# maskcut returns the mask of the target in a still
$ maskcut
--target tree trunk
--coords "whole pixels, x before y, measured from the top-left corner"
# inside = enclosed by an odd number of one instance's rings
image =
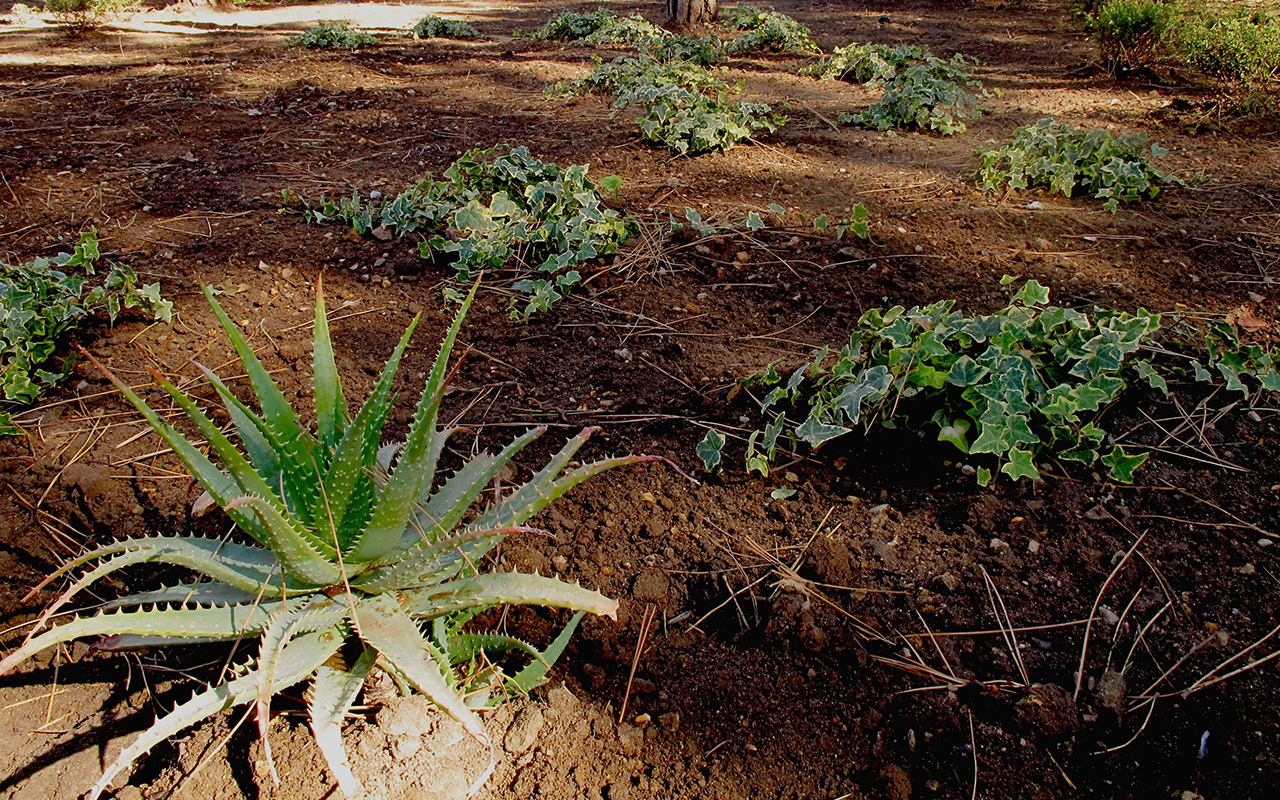
[[[705,26],[714,21],[718,12],[719,0],[665,0],[669,19],[667,23],[669,27],[679,30]]]

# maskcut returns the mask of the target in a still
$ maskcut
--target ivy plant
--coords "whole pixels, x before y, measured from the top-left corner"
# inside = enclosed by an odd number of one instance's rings
[[[758,52],[781,52],[795,54],[813,53],[819,50],[812,37],[812,30],[793,18],[775,11],[771,8],[757,9],[739,3],[725,23],[731,29],[745,32],[741,35],[724,43],[724,51],[730,55],[741,55]]]
[[[1164,156],[1167,152],[1141,134],[1114,134],[1104,129],[1085,130],[1046,118],[1017,129],[1010,143],[976,152],[979,163],[974,179],[985,193],[1006,188],[1020,190],[1033,186],[1041,186],[1068,197],[1085,194],[1104,201],[1104,208],[1114,214],[1120,205],[1158,196],[1162,184],[1176,184],[1180,181],[1152,166],[1149,159]]]
[[[410,31],[415,38],[482,39],[482,35],[476,28],[465,22],[451,20],[433,15],[428,15],[420,20],[411,27]]]
[[[970,88],[982,93],[982,83],[972,78],[967,68],[971,61],[957,53],[951,60],[944,60],[931,56],[898,72],[886,86],[880,101],[860,112],[841,114],[837,122],[881,130],[913,127],[949,135],[967,131],[966,117],[980,114],[975,107],[979,98]]]
[[[890,46],[874,43],[862,44],[852,43],[844,47],[835,48],[830,55],[824,56],[814,63],[799,70],[799,74],[822,79],[835,79],[851,83],[876,86],[882,86],[891,82],[900,70],[912,63],[926,60],[930,55],[926,48],[913,45]]]
[[[286,40],[286,46],[310,49],[348,49],[353,50],[378,44],[379,40],[376,36],[354,27],[348,21],[321,21],[318,26]]]
[[[5,400],[31,404],[70,373],[70,362],[53,363],[58,347],[69,333],[103,310],[112,324],[124,308],[144,309],[159,320],[172,321],[172,303],[162,298],[158,282],[139,287],[135,272],[127,266],[109,262],[101,284],[89,279],[96,275],[101,255],[96,229],[82,234],[73,252],[14,265],[0,261],[0,382]]]
[[[385,238],[413,238],[424,259],[439,259],[451,265],[464,280],[475,270],[510,269],[523,274],[512,286],[527,296],[522,308],[513,306],[513,314],[526,316],[549,309],[582,279],[578,266],[614,252],[636,231],[635,223],[615,209],[605,206],[597,186],[587,178],[588,165],[563,167],[534,158],[524,146],[499,154],[494,150],[471,149],[452,164],[439,179],[431,177],[391,199],[365,201],[358,193],[339,201],[328,200],[306,212],[309,220],[318,223],[338,221],[350,225],[356,234]],[[621,181],[612,175],[600,182],[607,191],[616,191]]]

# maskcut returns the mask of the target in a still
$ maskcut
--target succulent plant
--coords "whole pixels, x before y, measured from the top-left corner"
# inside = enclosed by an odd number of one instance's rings
[[[191,398],[157,374],[158,383],[195,426],[222,469],[108,370],[110,379],[169,445],[214,501],[254,543],[165,535],[117,541],[70,560],[36,589],[75,571],[83,571],[42,613],[25,642],[0,662],[0,675],[45,648],[77,638],[100,637],[94,648],[104,650],[258,638],[257,658],[160,718],[108,766],[89,794],[96,799],[135,760],[171,735],[231,705],[254,703],[264,742],[273,694],[309,678],[310,726],[343,792],[354,798],[361,787],[346,763],[339,724],[376,666],[390,675],[398,686],[422,692],[484,745],[492,745],[464,690],[477,684],[453,668],[476,659],[481,650],[521,650],[533,658],[525,669],[501,680],[521,691],[538,684],[585,612],[614,617],[618,603],[592,590],[547,576],[482,571],[482,560],[492,548],[549,503],[586,479],[618,466],[654,459],[643,455],[613,458],[571,468],[571,459],[593,431],[585,430],[569,442],[526,482],[468,519],[468,511],[516,455],[545,431],[528,430],[495,455],[482,452],[445,479],[437,480],[437,464],[452,430],[436,425],[450,353],[476,288],[466,299],[445,336],[403,444],[382,446],[382,430],[394,402],[391,383],[418,320],[405,331],[364,405],[350,415],[336,369],[322,292],[318,293],[314,337],[315,430],[305,426],[208,288],[205,295],[239,355],[261,411],[251,410],[210,370],[200,367],[224,405],[240,441],[239,449]],[[148,561],[191,568],[201,579],[121,598],[45,630],[55,613],[83,589],[116,570]],[[532,604],[578,610],[566,629],[542,652],[511,636],[464,630],[476,613],[505,604]]]

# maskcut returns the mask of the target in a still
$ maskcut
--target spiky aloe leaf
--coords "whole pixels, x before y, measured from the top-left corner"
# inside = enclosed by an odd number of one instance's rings
[[[266,428],[265,421],[241,402],[235,396],[218,376],[206,367],[196,364],[223,400],[224,407],[232,421],[250,462],[266,484],[273,487],[280,484],[282,477],[278,448],[273,446],[264,432]]]
[[[257,595],[225,584],[204,582],[205,583],[186,583],[126,596],[104,603],[101,608],[110,609],[141,605],[175,603],[179,605],[232,605],[252,602]]]
[[[90,617],[75,618],[28,640],[0,662],[0,675],[6,674],[15,666],[36,653],[60,643],[84,637],[132,634],[151,636],[168,636],[192,639],[231,639],[256,632],[267,624],[267,615],[283,605],[280,600],[265,600],[260,603],[204,608],[144,608],[134,611],[109,611]],[[291,600],[287,604],[298,604]]]
[[[227,505],[227,511],[249,508],[255,513],[262,526],[263,541],[276,555],[286,575],[306,582],[315,587],[326,587],[338,583],[342,577],[342,572],[313,546],[305,529],[288,511],[276,502],[260,497],[244,496]]]
[[[466,512],[479,497],[481,493],[514,458],[519,452],[545,432],[545,425],[530,430],[510,443],[496,456],[482,454],[472,459],[445,482],[438,491],[422,500],[426,504],[415,513],[412,527],[402,539],[399,549],[404,550],[419,543],[422,538],[431,541],[438,539],[459,524]],[[426,536],[418,536],[420,530]]]
[[[341,737],[341,725],[343,718],[354,702],[378,658],[377,650],[367,648],[350,668],[342,669],[330,663],[317,668],[308,705],[311,728],[316,741],[342,791],[351,799],[360,796],[360,783],[351,771]]]
[[[313,366],[317,432],[319,439],[329,451],[336,445],[347,421],[347,407],[342,391],[333,352],[324,300],[322,280],[318,280],[313,345]]]
[[[191,473],[205,488],[216,503],[223,508],[242,494],[240,487],[231,477],[215,466],[211,460],[184,436],[163,420],[128,386],[84,349],[80,348],[80,353],[98,367],[170,447]],[[244,512],[228,512],[233,521],[243,530],[258,541],[262,543],[262,530],[254,515]]]
[[[326,503],[324,523],[332,526],[329,530],[331,538],[336,536],[342,549],[346,549],[366,523],[374,494],[372,482],[368,472],[378,454],[382,429],[389,412],[392,382],[406,348],[421,318],[416,316],[405,331],[384,367],[372,393],[346,428],[332,455],[322,484]]]
[[[472,737],[487,747],[492,746],[489,738],[477,716],[446,683],[442,668],[429,654],[428,645],[417,625],[394,596],[388,593],[359,599],[356,604],[356,626],[362,639],[398,670],[414,687],[462,725]]]
[[[493,632],[465,632],[456,634],[448,640],[448,660],[451,665],[469,661],[486,651],[491,652],[516,651],[525,653],[535,660],[541,660],[544,656],[535,646],[515,636]]]
[[[584,612],[576,612],[553,642],[544,650],[539,658],[526,666],[509,681],[525,694],[545,682],[547,673],[560,657],[584,615]]]
[[[338,619],[334,619],[335,602],[323,595],[313,595],[309,602],[295,610],[283,609],[274,613],[260,638],[257,672],[258,683],[256,700],[259,737],[263,744],[266,764],[275,784],[280,785],[268,739],[268,730],[270,719],[270,703],[280,658],[295,635],[306,630],[332,626],[346,616],[345,609],[338,611]]]
[[[363,563],[379,559],[398,545],[424,486],[430,487],[434,475],[437,432],[436,421],[450,355],[466,313],[478,289],[477,281],[459,309],[441,345],[421,397],[406,441],[399,453],[388,483],[375,503],[368,524],[354,543],[348,557],[352,562]]]
[[[248,377],[267,427],[285,448],[280,454],[283,475],[297,479],[291,487],[300,493],[294,497],[295,513],[307,521],[312,520],[320,497],[318,490],[320,475],[320,465],[314,448],[315,440],[298,422],[295,412],[236,326],[217,301],[210,286],[203,286],[202,290],[228,338],[233,345]]]
[[[201,720],[231,706],[254,701],[258,692],[257,673],[250,672],[242,676],[198,694],[160,719],[123,750],[90,790],[89,800],[97,800],[117,776],[157,744]],[[281,652],[276,671],[276,678],[271,685],[271,692],[279,691],[310,676],[336,652],[342,644],[343,637],[338,631],[326,630],[297,637]]]
[[[164,563],[190,568],[248,595],[250,600],[266,588],[281,586],[279,577],[273,582],[271,577],[276,565],[265,571],[256,566],[248,567],[219,559],[218,554],[223,543],[205,539],[185,539],[178,537],[153,537],[125,542],[115,555],[107,558],[76,580],[46,607],[33,627],[33,633],[41,629],[53,615],[81,591],[104,576],[128,566],[141,563]],[[69,569],[65,566],[54,575],[65,573]],[[103,548],[93,552],[101,553],[108,548]]]
[[[351,584],[366,593],[378,593],[389,590],[418,587],[440,583],[456,574],[455,562],[460,555],[459,548],[482,539],[501,538],[513,533],[537,533],[538,529],[522,526],[511,526],[503,528],[480,528],[472,526],[455,535],[432,543],[425,542],[420,546],[400,555],[393,563],[352,579]]]
[[[416,619],[425,620],[467,609],[526,604],[583,611],[615,619],[619,602],[590,589],[552,577],[511,572],[513,573],[486,573],[464,579],[455,580],[439,586],[406,590],[400,593],[410,614]]]

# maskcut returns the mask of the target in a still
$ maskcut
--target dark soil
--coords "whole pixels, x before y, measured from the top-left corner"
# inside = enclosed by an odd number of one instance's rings
[[[110,251],[176,300],[178,322],[155,326],[137,318],[83,329],[76,340],[132,384],[149,385],[148,366],[189,379],[192,358],[225,371],[234,362],[196,286],[212,283],[291,397],[308,400],[310,316],[317,279],[323,273],[348,397],[363,396],[412,315],[425,315],[400,379],[409,397],[450,316],[441,289],[458,284],[405,243],[358,239],[279,210],[282,188],[307,196],[399,191],[473,146],[527,145],[535,156],[625,178],[615,204],[643,217],[688,207],[734,220],[778,202],[787,229],[698,241],[647,234],[551,313],[513,323],[503,278],[487,280],[462,334],[471,350],[445,406],[483,448],[538,422],[552,427],[544,448],[521,459],[522,470],[583,425],[603,427],[586,454],[663,454],[703,481],[696,485],[662,464],[615,471],[581,487],[536,521],[554,536],[509,539],[500,565],[563,575],[622,600],[618,621],[586,620],[546,690],[489,718],[503,752],[484,796],[499,798],[1037,798],[1272,798],[1280,771],[1280,660],[1198,687],[1277,651],[1274,638],[1215,672],[1215,667],[1274,630],[1280,592],[1273,532],[1280,531],[1280,460],[1274,408],[1182,387],[1170,398],[1136,395],[1108,412],[1108,428],[1133,444],[1157,447],[1131,487],[1085,472],[981,489],[948,449],[898,429],[838,442],[763,479],[698,473],[693,448],[708,424],[757,426],[760,415],[733,382],[774,362],[796,366],[822,343],[838,344],[866,307],[952,298],[974,313],[1004,304],[1003,274],[1038,278],[1061,304],[1186,311],[1214,320],[1246,304],[1276,332],[1280,149],[1272,121],[1219,118],[1213,94],[1174,72],[1121,83],[1104,72],[1061,2],[777,2],[772,5],[812,26],[825,49],[855,41],[914,43],[978,58],[980,79],[1002,92],[966,133],[952,137],[828,128],[822,121],[875,100],[869,90],[794,76],[801,58],[735,60],[730,76],[792,117],[777,134],[723,153],[679,159],[639,141],[627,112],[615,118],[603,100],[544,97],[546,85],[587,72],[592,53],[509,38],[542,23],[557,4],[529,1],[476,12],[474,23],[495,40],[476,44],[398,39],[358,53],[285,50],[285,30],[191,25],[186,32],[109,29],[74,37],[48,29],[0,29],[0,247],[10,262],[56,253],[93,225]],[[129,534],[226,531],[227,519],[190,511],[201,490],[85,362],[63,389],[19,418],[31,435],[0,444],[0,608],[13,626],[31,617],[49,595],[23,596],[70,552]],[[107,658],[78,645],[3,680],[0,798],[75,798],[86,790],[122,744],[222,666],[218,648]],[[1111,216],[1094,201],[1033,193],[983,197],[967,179],[973,149],[1049,114],[1071,123],[1145,133],[1171,151],[1160,165],[1189,183]],[[285,701],[271,741],[287,780],[277,789],[263,773],[256,728],[229,714],[155,750],[116,796],[306,800],[336,795],[301,719]],[[373,709],[352,724],[347,748],[388,797],[450,797],[426,791],[453,741],[444,722],[424,724],[420,751],[375,725]],[[834,242],[808,225],[819,213],[840,217],[857,201],[871,210],[872,239]],[[552,636],[553,615],[526,611],[514,617],[534,639]],[[162,575],[142,571],[100,588],[105,593],[152,586]],[[646,607],[657,617],[629,681]],[[1013,654],[992,605],[1018,630]],[[656,4],[608,3],[657,18]],[[531,745],[513,729],[543,720]],[[388,433],[402,435],[410,412],[403,406]]]

